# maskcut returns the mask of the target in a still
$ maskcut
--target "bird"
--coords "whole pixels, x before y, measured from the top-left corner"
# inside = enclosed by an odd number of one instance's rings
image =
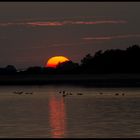
[[[17,94],[22,94],[23,92],[24,91],[18,92],[16,91],[12,93]]]
[[[64,94],[61,96],[64,97],[68,95]]]
[[[84,95],[81,93],[77,93],[77,95]]]
[[[122,93],[122,96],[124,96],[124,93]]]
[[[117,92],[115,95],[119,95]]]
[[[22,92],[18,92],[18,94],[22,94],[24,92],[20,91]]]
[[[31,92],[27,92],[24,94],[34,94]]]

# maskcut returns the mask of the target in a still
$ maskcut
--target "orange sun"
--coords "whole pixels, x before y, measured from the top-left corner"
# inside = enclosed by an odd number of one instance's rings
[[[47,67],[56,68],[58,64],[68,61],[71,61],[69,59],[63,56],[56,56],[52,57],[48,60],[46,65],[44,66]]]

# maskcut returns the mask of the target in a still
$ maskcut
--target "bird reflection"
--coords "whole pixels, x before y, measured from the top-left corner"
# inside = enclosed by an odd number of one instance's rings
[[[66,125],[65,118],[66,120],[65,111],[65,107],[64,100],[61,98],[57,98],[54,96],[52,96],[49,103],[50,115],[49,120],[51,128],[51,132],[52,138],[63,138],[65,133]]]

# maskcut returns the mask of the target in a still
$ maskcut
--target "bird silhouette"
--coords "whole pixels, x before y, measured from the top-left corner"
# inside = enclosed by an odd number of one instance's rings
[[[77,93],[77,95],[84,95],[81,93]]]

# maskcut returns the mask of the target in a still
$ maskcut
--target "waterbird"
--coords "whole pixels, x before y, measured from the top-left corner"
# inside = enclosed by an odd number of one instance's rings
[[[16,91],[12,93],[18,94],[22,94],[23,92],[24,91],[19,92]]]
[[[81,93],[77,93],[77,95],[84,95]]]
[[[119,95],[117,92],[115,95]]]
[[[25,92],[25,94],[34,94],[31,92]]]
[[[22,94],[24,92],[22,91],[17,94]]]
[[[122,93],[122,96],[124,96],[124,93]]]
[[[68,95],[64,94],[61,96],[64,97]]]

